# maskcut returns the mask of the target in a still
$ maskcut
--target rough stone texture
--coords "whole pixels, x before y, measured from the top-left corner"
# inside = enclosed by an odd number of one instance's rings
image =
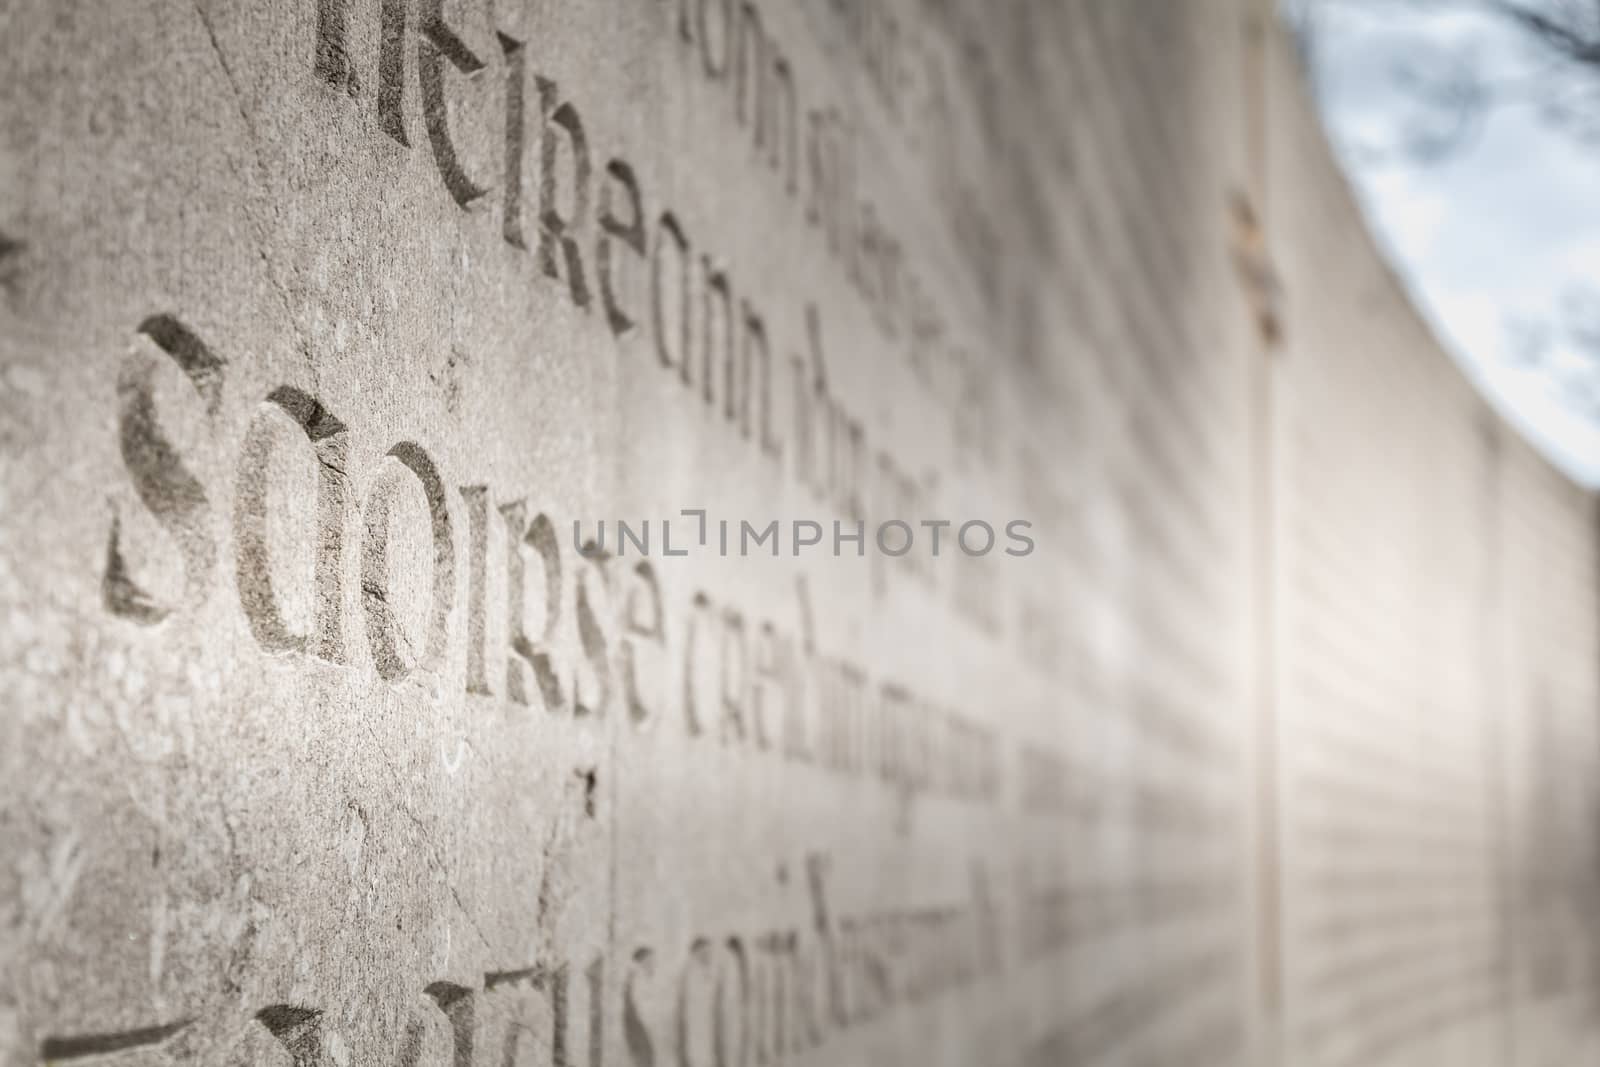
[[[1241,0],[991,3],[950,0],[194,0],[8,0],[0,10],[0,1063],[837,1065],[1120,1064],[1568,1065],[1600,1061],[1600,737],[1600,512],[1500,424],[1434,346],[1365,236],[1277,42]],[[1031,520],[1032,555],[832,555],[832,522]],[[740,520],[822,523],[826,548],[739,555]],[[616,520],[652,522],[651,555],[616,542]],[[605,519],[608,556],[584,558],[572,542]]]

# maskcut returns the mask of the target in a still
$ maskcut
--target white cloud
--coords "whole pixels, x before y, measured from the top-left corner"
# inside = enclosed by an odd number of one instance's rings
[[[1385,4],[1381,19],[1352,6],[1326,5],[1317,26],[1324,112],[1335,142],[1377,233],[1444,345],[1512,423],[1573,477],[1600,488],[1600,417],[1593,397],[1585,404],[1575,383],[1586,368],[1599,378],[1600,371],[1554,330],[1548,352],[1534,363],[1518,362],[1512,326],[1530,321],[1558,325],[1570,318],[1570,293],[1586,285],[1600,293],[1600,198],[1593,193],[1600,150],[1543,121],[1533,107],[1515,103],[1491,108],[1455,151],[1427,163],[1405,151],[1410,135],[1451,128],[1436,109],[1418,108],[1418,94],[1395,73],[1409,68],[1450,73],[1465,56],[1498,85],[1527,77],[1530,57],[1521,38],[1499,21],[1456,10],[1403,12]]]

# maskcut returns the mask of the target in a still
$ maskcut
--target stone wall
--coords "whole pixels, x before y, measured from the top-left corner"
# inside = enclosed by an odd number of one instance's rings
[[[0,1063],[754,1065],[777,1064],[1577,1064],[1596,1047],[1600,511],[1500,424],[1432,342],[1364,233],[1278,42],[1241,0],[996,3],[954,0],[194,0],[13,0],[0,14]]]
[[[1272,362],[1278,747],[1282,840],[1284,1045],[1287,1062],[1313,1064],[1561,1064],[1585,1062],[1597,1055],[1600,969],[1595,902],[1600,895],[1600,612],[1596,594],[1600,515],[1595,498],[1562,479],[1501,421],[1435,343],[1371,240],[1317,128],[1284,45],[1275,56],[1269,98],[1271,229],[1285,296],[1285,343]]]

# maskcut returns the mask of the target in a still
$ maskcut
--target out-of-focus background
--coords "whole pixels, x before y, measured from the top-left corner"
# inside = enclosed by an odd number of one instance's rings
[[[1443,342],[1500,411],[1573,478],[1600,487],[1600,195],[1600,4],[1593,0],[1283,0],[1332,140],[1380,242]]]

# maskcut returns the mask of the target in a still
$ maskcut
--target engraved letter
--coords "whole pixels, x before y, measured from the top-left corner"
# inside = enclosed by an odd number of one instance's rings
[[[139,1057],[137,1050],[161,1045],[193,1024],[191,1020],[186,1019],[171,1023],[130,1030],[45,1038],[40,1047],[40,1059],[48,1064],[84,1058],[92,1058],[99,1061],[101,1057],[130,1051],[135,1059]]]
[[[399,144],[409,147],[410,141],[405,127],[404,108],[404,49],[408,0],[381,0],[381,41],[380,46],[378,112],[380,127]]]
[[[326,1052],[321,1032],[323,1013],[319,1010],[288,1005],[272,1005],[256,1013],[256,1018],[288,1052],[295,1067],[331,1067],[335,1062]]]
[[[439,981],[425,987],[424,992],[435,1001],[439,1009],[450,1022],[454,1046],[453,1067],[473,1067],[474,1055],[474,1006],[472,990],[449,982]]]
[[[119,439],[121,454],[142,502],[173,538],[184,561],[184,602],[198,605],[215,566],[216,550],[209,531],[209,504],[202,488],[177,455],[155,418],[153,375],[158,364],[152,353],[137,350],[130,353],[119,376],[117,388],[120,404]],[[224,361],[215,355],[191,332],[171,316],[159,315],[146,319],[137,331],[176,363],[205,403],[209,415],[215,416],[220,408]],[[108,611],[146,625],[161,621],[171,610],[158,605],[128,577],[119,544],[120,522],[113,516],[107,550],[107,562],[101,590]]]
[[[345,426],[312,397],[294,387],[281,387],[270,394],[253,418],[241,449],[234,512],[237,582],[242,606],[258,644],[272,651],[308,651],[319,658],[336,663],[345,662],[342,626],[344,525],[350,496],[346,468],[348,439]],[[270,419],[284,413],[306,434],[317,456],[317,553],[315,565],[315,612],[311,634],[292,634],[283,619],[273,584],[267,540],[268,464],[272,448]]]
[[[736,341],[734,335],[733,306],[729,283],[725,270],[714,267],[709,257],[703,257],[702,264],[706,280],[703,297],[702,390],[704,400],[708,405],[714,403],[715,368],[719,355],[715,350],[720,347],[720,361],[723,365],[726,388],[730,399],[734,390]]]
[[[598,239],[596,256],[600,290],[609,325],[615,335],[623,335],[635,326],[634,320],[620,305],[617,296],[620,285],[614,273],[613,240],[618,240],[638,258],[645,258],[647,242],[641,198],[636,178],[629,164],[614,158],[607,165],[606,172],[610,179],[602,188]],[[627,217],[619,220],[613,208],[613,191],[619,188],[627,204]]]
[[[644,694],[662,692],[659,658],[665,643],[664,609],[658,582],[651,564],[642,560],[633,570],[634,579],[624,598],[624,635],[620,655],[620,671],[630,715],[634,725],[643,728],[655,719],[655,712],[646,704]],[[642,673],[646,679],[643,685],[640,680]],[[645,652],[653,644],[655,651]]]
[[[543,117],[541,139],[540,227],[537,255],[541,268],[548,277],[559,280],[563,271],[556,249],[561,251],[572,301],[580,308],[588,308],[590,299],[578,244],[572,232],[588,216],[591,165],[584,128],[579,114],[570,102],[557,103],[558,94],[555,82],[541,77],[537,79]],[[563,217],[557,209],[558,128],[566,134],[573,158],[572,207],[570,215]]]
[[[781,445],[773,434],[771,399],[771,353],[764,322],[758,313],[747,303],[743,303],[744,328],[736,401],[734,393],[734,375],[731,364],[728,375],[730,392],[726,402],[726,413],[731,419],[737,415],[742,435],[749,440],[753,423],[758,424],[760,446],[764,454],[774,458],[781,456]],[[752,391],[756,394],[758,404],[752,400]]]
[[[653,1042],[643,1017],[636,986],[640,978],[647,980],[653,976],[653,954],[648,948],[640,948],[634,952],[630,970],[624,984],[624,1035],[631,1062],[631,1067],[654,1067],[655,1061]]]
[[[487,680],[486,657],[487,613],[486,608],[487,564],[487,530],[489,495],[487,486],[467,486],[460,489],[468,514],[468,632],[467,693],[489,696],[492,692]]]
[[[381,0],[377,108],[380,128],[401,145],[410,145],[404,124],[404,48],[407,8],[406,0]],[[348,37],[351,0],[318,0],[317,39],[314,68],[317,77],[353,99],[360,95],[360,79],[350,52]]]
[[[415,443],[401,442],[388,452],[415,475],[425,492],[430,516],[434,554],[431,598],[424,655],[418,664],[407,663],[403,654],[404,635],[388,601],[388,554],[390,515],[396,491],[392,482],[380,481],[370,493],[365,510],[366,530],[362,569],[362,598],[366,615],[368,637],[376,668],[381,676],[390,681],[405,677],[416,665],[431,670],[443,660],[448,640],[448,620],[454,597],[454,550],[444,484],[431,458]]]
[[[461,166],[449,128],[448,110],[445,95],[445,73],[443,62],[446,58],[459,71],[468,76],[481,72],[486,65],[444,21],[442,10],[443,0],[425,0],[423,30],[425,39],[419,44],[418,59],[425,121],[436,164],[449,192],[463,209],[485,194],[486,190],[472,181]]]
[[[511,652],[507,665],[507,689],[513,700],[521,704],[530,703],[530,693],[524,682],[521,664],[532,670],[547,711],[555,713],[566,711],[566,702],[549,647],[559,621],[561,605],[561,565],[557,538],[550,520],[542,512],[530,523],[526,520],[526,504],[517,502],[500,507],[508,527],[508,603]],[[536,640],[527,636],[525,619],[526,576],[523,546],[533,548],[540,560],[544,583],[544,623]]]
[[[767,60],[765,35],[761,23],[760,13],[750,0],[744,0],[740,7],[739,26],[734,48],[736,119],[742,126],[750,115],[755,115],[758,134],[762,126],[762,84]]]
[[[595,599],[610,595],[604,564],[609,558],[604,553],[586,553],[585,557],[590,566],[580,571],[575,596],[575,616],[587,671],[580,671],[574,678],[574,712],[575,716],[602,715],[610,702],[611,680],[608,638],[600,622],[600,618],[609,618],[609,603],[603,602],[597,607]],[[593,696],[585,682],[585,672],[592,682]],[[599,591],[594,593],[597,582]]]
[[[317,39],[314,66],[315,73],[322,80],[354,97],[359,93],[359,82],[349,55],[348,40],[349,0],[319,0],[317,18]]]
[[[702,62],[705,73],[713,81],[719,80],[727,72],[734,35],[732,0],[697,0],[696,18]],[[708,14],[708,9],[716,8],[720,13],[714,16]],[[721,25],[714,33],[712,26],[713,20]]]
[[[690,339],[689,245],[681,227],[672,212],[665,212],[660,216],[652,273],[652,307],[658,357],[664,367],[678,366],[684,384],[690,381],[689,351]],[[677,268],[680,291],[677,307],[678,340],[676,354],[672,350],[667,313],[663,259],[669,240],[677,249]]]
[[[526,51],[523,43],[502,33],[497,33],[506,64],[506,116],[504,169],[505,173],[502,233],[508,243],[523,250],[527,247],[522,227],[522,172],[524,148],[526,60]]]
[[[759,83],[762,87],[758,95],[760,106],[757,117],[757,147],[767,146],[771,166],[785,175],[786,190],[792,195],[797,190],[799,124],[797,112],[797,96],[792,71],[786,59],[779,57],[772,62],[769,75],[764,71]],[[769,83],[773,93],[769,98],[765,88]]]

